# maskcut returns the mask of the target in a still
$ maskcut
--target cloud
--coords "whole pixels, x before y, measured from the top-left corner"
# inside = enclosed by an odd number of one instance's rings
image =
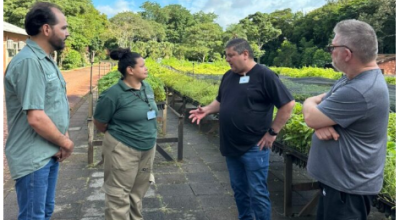
[[[135,5],[133,1],[131,2],[130,2],[123,0],[117,0],[114,4],[113,6],[105,5],[100,5],[95,8],[109,17],[112,17],[120,12],[129,11],[133,11],[132,8],[134,8]]]

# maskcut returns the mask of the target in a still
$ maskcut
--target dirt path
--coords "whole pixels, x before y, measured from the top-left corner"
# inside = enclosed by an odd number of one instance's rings
[[[71,111],[72,110],[77,107],[82,98],[89,92],[90,88],[90,76],[91,66],[67,71],[62,71],[63,76],[67,84],[67,95],[70,107]],[[4,137],[3,142],[3,163],[4,167],[3,171],[3,185],[9,180],[11,179],[5,155],[4,151],[5,145],[7,138],[8,133],[7,128],[7,122],[6,107],[4,97],[3,100],[3,124],[4,128],[3,133]],[[92,85],[93,87],[97,85],[97,80],[110,71],[110,63],[102,63],[93,66],[92,74],[93,78]]]

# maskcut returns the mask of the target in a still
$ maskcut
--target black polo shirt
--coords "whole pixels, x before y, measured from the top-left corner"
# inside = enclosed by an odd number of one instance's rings
[[[249,83],[239,84],[240,75],[229,70],[222,78],[217,98],[220,103],[220,150],[223,156],[240,156],[246,152],[252,147],[256,145],[271,126],[274,106],[278,108],[293,100],[293,98],[289,91],[279,79],[277,75],[267,67],[257,64],[245,75],[250,77]]]

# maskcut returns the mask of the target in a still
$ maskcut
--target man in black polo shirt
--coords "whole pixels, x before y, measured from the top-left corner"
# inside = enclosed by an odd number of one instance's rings
[[[233,39],[225,46],[226,58],[231,68],[222,78],[217,98],[209,105],[190,111],[190,118],[198,123],[208,114],[220,112],[220,151],[226,158],[231,184],[234,194],[239,214],[241,220],[253,219],[252,212],[257,220],[269,220],[271,216],[271,206],[267,184],[267,180],[269,161],[269,151],[279,132],[289,118],[295,103],[292,96],[273,71],[264,66],[257,64],[254,60],[253,52],[248,42],[243,39]],[[278,109],[277,115],[273,121],[273,111],[275,105]]]

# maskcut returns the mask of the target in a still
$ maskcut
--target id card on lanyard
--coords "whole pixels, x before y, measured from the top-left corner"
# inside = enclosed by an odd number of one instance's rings
[[[141,100],[145,102],[148,106],[149,107],[149,111],[147,113],[147,120],[151,120],[155,118],[156,118],[156,114],[155,110],[153,110],[150,104],[147,96],[148,96],[145,89],[144,88],[145,98],[144,100],[141,95],[136,93],[135,92],[131,90],[133,94]],[[140,93],[142,92],[140,91],[139,91]],[[151,96],[150,94],[149,96]]]

